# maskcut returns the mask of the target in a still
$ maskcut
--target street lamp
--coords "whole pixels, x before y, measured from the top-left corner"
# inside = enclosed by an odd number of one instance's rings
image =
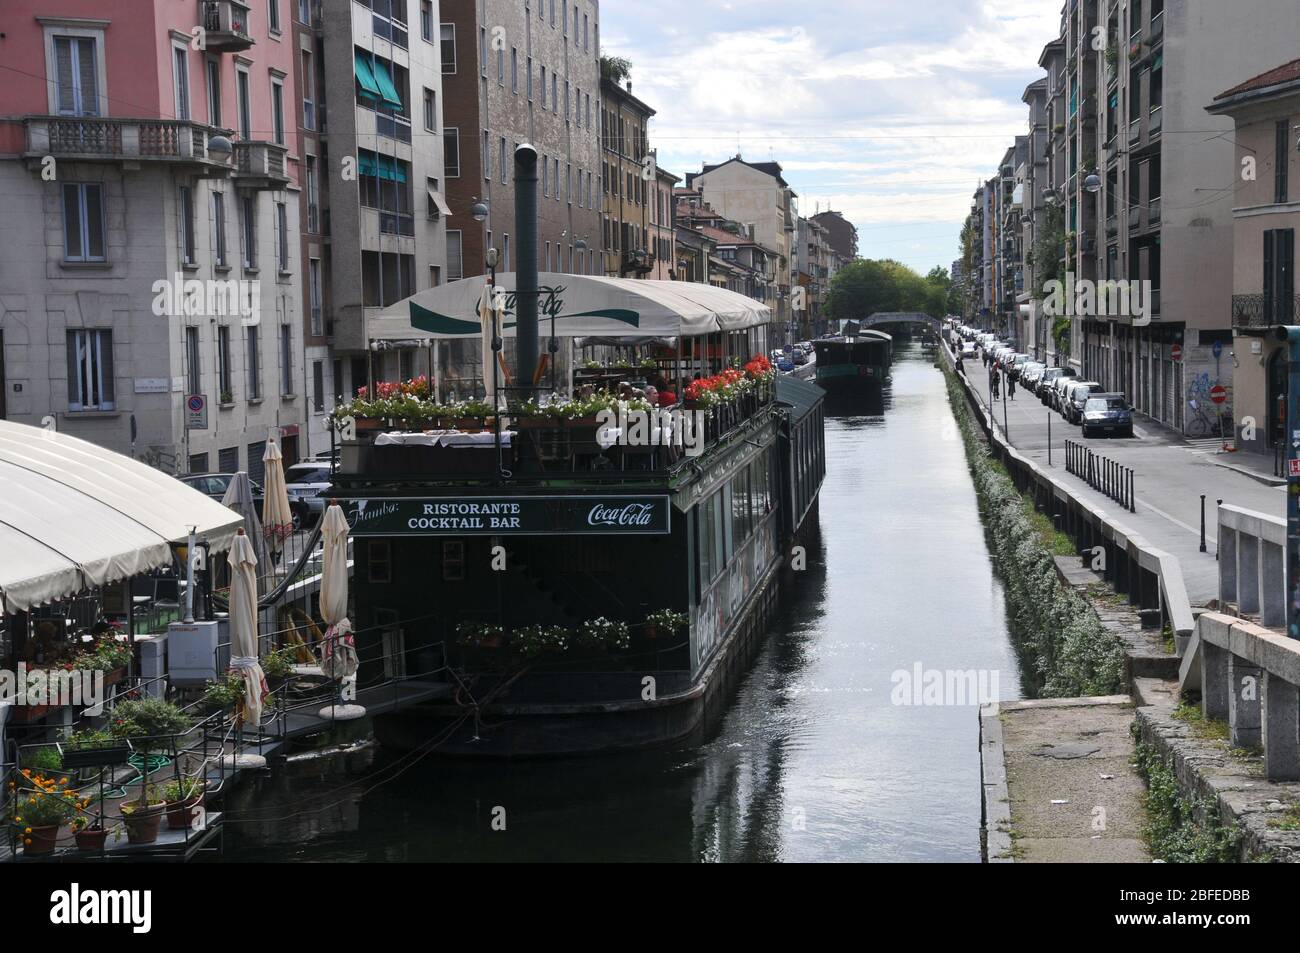
[[[489,209],[485,202],[479,201],[472,206],[470,213],[474,220],[481,223],[487,220]]]
[[[1094,194],[1100,191],[1102,183],[1098,175],[1094,173],[1087,176],[1084,182],[1084,187],[1085,191]]]

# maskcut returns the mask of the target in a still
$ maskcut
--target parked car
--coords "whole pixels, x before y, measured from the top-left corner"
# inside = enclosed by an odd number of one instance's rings
[[[1064,404],[1064,414],[1069,423],[1080,424],[1082,419],[1083,409],[1088,399],[1094,394],[1104,392],[1104,389],[1100,383],[1091,381],[1075,382],[1069,387],[1067,396]]]
[[[1065,410],[1065,402],[1069,387],[1077,382],[1077,376],[1071,372],[1073,376],[1061,376],[1052,382],[1049,398],[1049,405],[1064,416]]]
[[[1053,382],[1061,377],[1069,378],[1076,375],[1072,368],[1047,367],[1039,378],[1036,389],[1037,394],[1044,405],[1052,406],[1052,399]]]
[[[332,482],[330,461],[326,459],[297,463],[287,469],[285,474],[286,486],[291,506],[302,512],[305,518],[301,521],[303,526],[313,523],[323,515],[325,500],[319,495],[329,488]]]
[[[972,342],[967,341],[962,344],[961,355],[963,360],[972,360],[976,359],[977,354],[975,346]]]
[[[1133,437],[1133,408],[1121,393],[1098,393],[1089,397],[1084,404],[1082,415],[1082,433],[1085,438],[1101,433]]]
[[[1046,369],[1045,365],[1039,362],[1030,361],[1021,366],[1019,377],[1020,383],[1023,389],[1036,393],[1036,386],[1038,378]]]

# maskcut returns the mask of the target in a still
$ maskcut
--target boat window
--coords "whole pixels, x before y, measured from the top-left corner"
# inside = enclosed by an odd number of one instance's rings
[[[750,534],[750,508],[748,471],[743,471],[732,478],[731,484],[732,544],[732,553],[738,552]]]

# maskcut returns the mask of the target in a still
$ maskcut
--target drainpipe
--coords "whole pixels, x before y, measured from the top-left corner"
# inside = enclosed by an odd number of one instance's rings
[[[1300,326],[1278,326],[1272,331],[1276,340],[1286,345],[1289,364],[1288,375],[1286,426],[1283,438],[1287,463],[1286,474],[1288,488],[1287,501],[1286,587],[1287,633],[1292,639],[1300,639],[1300,608],[1297,604],[1297,589],[1300,585],[1300,440],[1295,436],[1300,428]]]
[[[537,170],[538,152],[532,145],[525,143],[516,148],[514,156],[515,207],[517,251],[516,286],[516,329],[517,351],[516,386],[531,389],[538,362],[538,282],[537,251],[538,243]]]

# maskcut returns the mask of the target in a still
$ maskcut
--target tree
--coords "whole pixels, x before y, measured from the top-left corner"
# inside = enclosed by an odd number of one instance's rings
[[[839,271],[833,280],[827,297],[826,312],[832,320],[859,320],[880,312],[911,312],[924,313],[937,318],[948,314],[951,280],[946,269],[937,266],[925,278],[908,266],[893,260],[859,259]]]
[[[619,85],[630,76],[632,64],[627,58],[619,57],[601,56],[600,65],[602,78]]]

